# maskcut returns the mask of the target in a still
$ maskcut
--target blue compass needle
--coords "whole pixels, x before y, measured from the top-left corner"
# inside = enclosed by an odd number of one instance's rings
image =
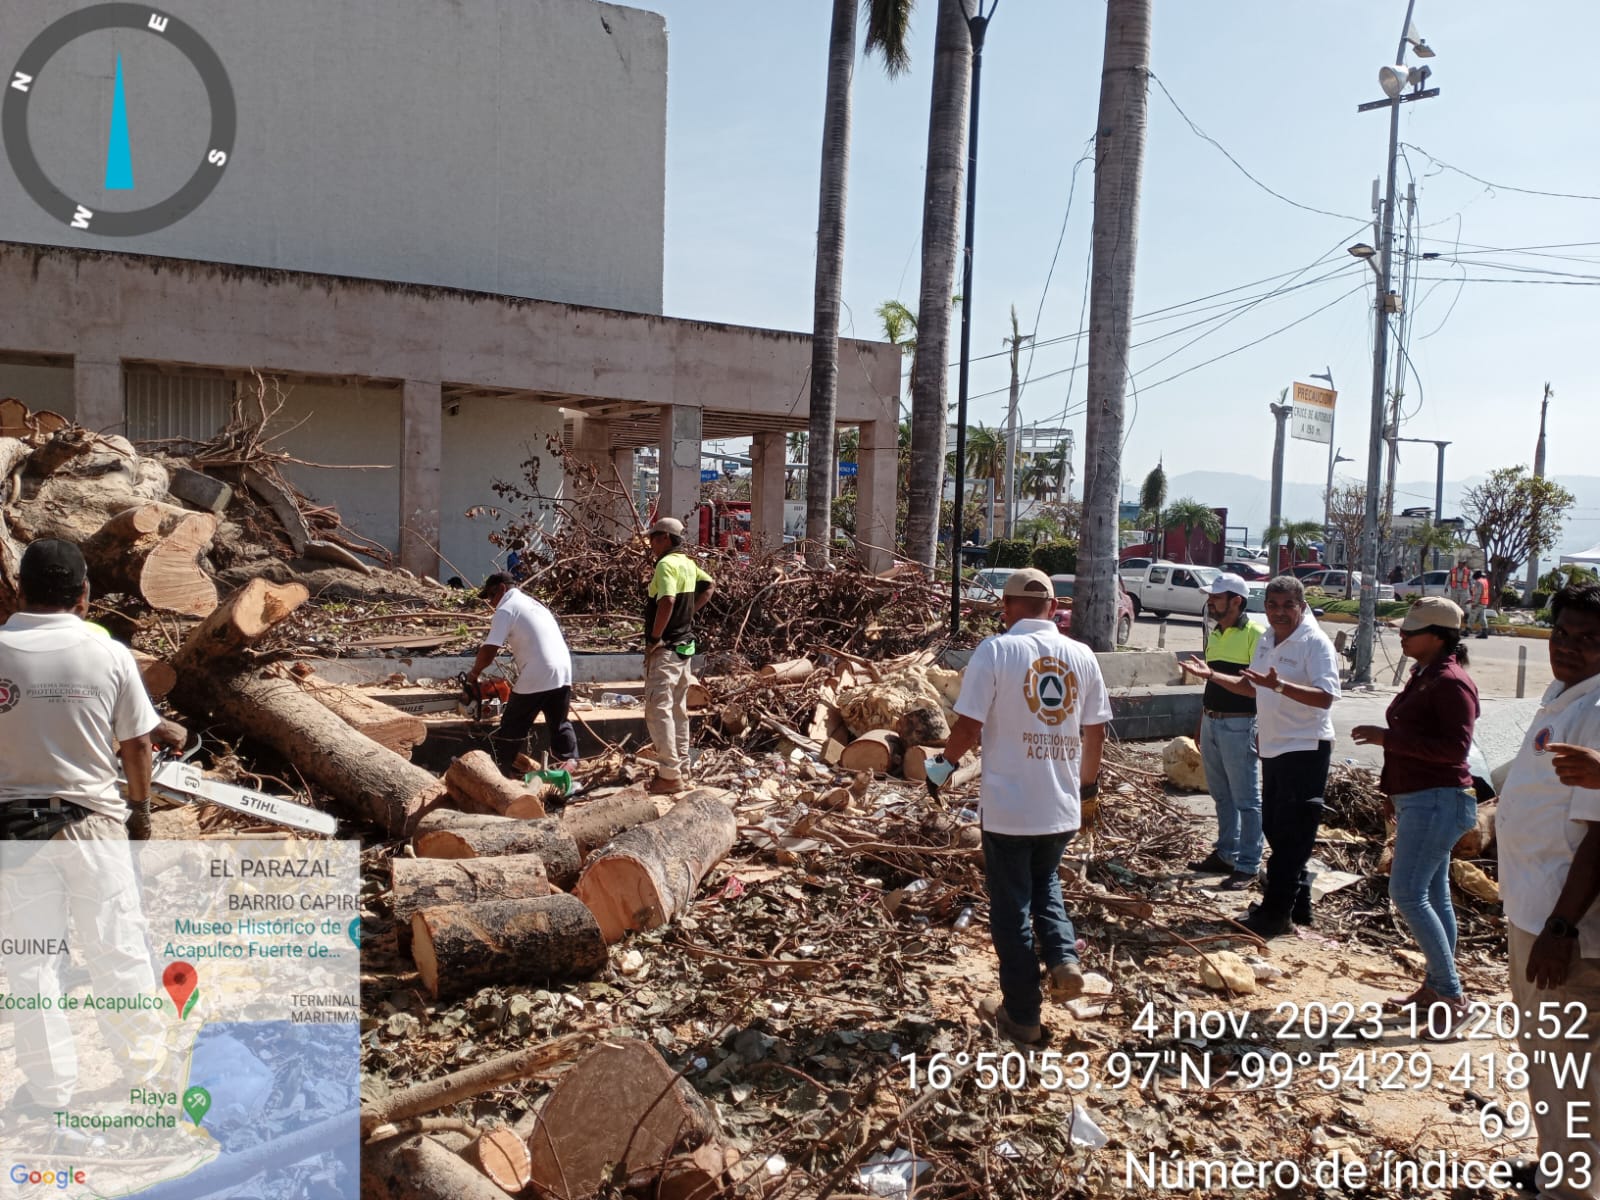
[[[105,189],[110,190],[133,190],[134,182],[122,63],[120,53],[117,58],[114,92],[105,175]]]

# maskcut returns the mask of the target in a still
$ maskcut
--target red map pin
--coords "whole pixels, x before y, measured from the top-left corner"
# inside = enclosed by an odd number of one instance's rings
[[[198,982],[196,969],[189,963],[179,961],[170,963],[165,969],[162,979],[164,987],[173,1001],[181,1019],[187,1016],[187,1007],[196,991]]]

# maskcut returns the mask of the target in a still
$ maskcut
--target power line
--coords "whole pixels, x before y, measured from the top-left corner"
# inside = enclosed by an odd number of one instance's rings
[[[1415,144],[1403,143],[1406,148],[1415,150],[1437,166],[1461,175],[1495,191],[1506,191],[1549,198],[1600,201],[1600,195],[1562,192],[1520,187],[1492,182],[1438,158]]]

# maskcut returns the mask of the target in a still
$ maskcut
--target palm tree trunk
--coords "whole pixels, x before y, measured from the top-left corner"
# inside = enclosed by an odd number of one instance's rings
[[[1074,603],[1074,634],[1099,652],[1115,649],[1117,539],[1122,447],[1142,168],[1146,126],[1152,0],[1108,0],[1102,81],[1097,128],[1085,452],[1085,478],[1077,593]]]
[[[817,241],[809,420],[806,529],[808,562],[815,567],[827,565],[831,543],[831,508],[835,466],[835,425],[837,405],[839,331],[844,253],[845,212],[849,159],[853,72],[856,44],[855,24],[856,0],[834,0],[829,45],[829,63],[822,144]]]
[[[930,570],[935,564],[948,424],[947,383],[951,349],[951,301],[961,238],[961,221],[971,69],[971,39],[963,0],[939,0],[925,180],[917,349],[913,367],[912,426],[905,554]],[[954,546],[959,546],[961,519],[956,513]]]

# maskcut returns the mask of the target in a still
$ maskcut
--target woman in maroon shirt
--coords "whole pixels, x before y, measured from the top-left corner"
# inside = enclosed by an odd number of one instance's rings
[[[1386,796],[1385,811],[1398,823],[1390,879],[1390,895],[1426,958],[1425,982],[1413,993],[1390,1002],[1398,1008],[1418,1007],[1420,1025],[1431,1032],[1452,1033],[1467,1007],[1455,963],[1457,928],[1450,896],[1449,869],[1453,846],[1476,822],[1476,798],[1467,761],[1479,708],[1477,688],[1466,671],[1462,610],[1451,600],[1426,597],[1414,603],[1401,625],[1402,649],[1416,664],[1404,688],[1387,707],[1387,726],[1357,726],[1351,733],[1357,743],[1383,746],[1384,758],[1380,785]],[[1436,1004],[1448,1009],[1442,1021],[1431,1019]]]

